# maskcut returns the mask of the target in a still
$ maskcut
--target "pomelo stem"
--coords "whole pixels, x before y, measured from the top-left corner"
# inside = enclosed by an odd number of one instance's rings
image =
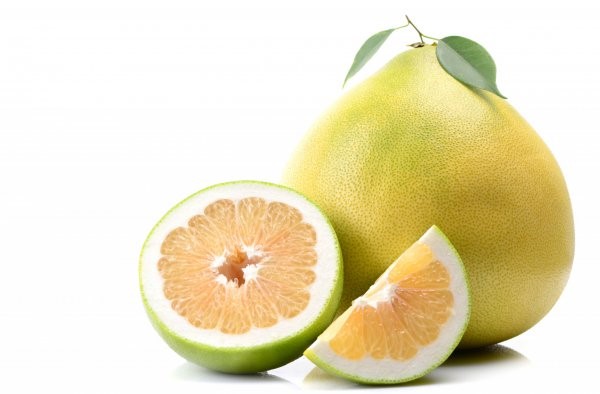
[[[423,39],[424,37],[429,39],[438,41],[439,39],[423,34],[414,24],[406,14],[405,16],[409,25],[411,25],[416,31],[419,35],[420,42],[423,44],[425,44],[424,40]]]

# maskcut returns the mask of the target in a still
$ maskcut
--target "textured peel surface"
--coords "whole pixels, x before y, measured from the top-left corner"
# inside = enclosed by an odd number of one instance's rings
[[[522,333],[541,319],[556,302],[569,277],[574,253],[574,224],[567,186],[555,158],[536,132],[507,101],[487,92],[466,87],[440,68],[434,45],[402,52],[378,72],[349,90],[319,119],[300,145],[284,174],[284,182],[317,203],[333,223],[344,255],[345,285],[340,309],[344,310],[375,281],[382,271],[433,223],[442,227],[459,251],[472,283],[472,316],[460,347],[469,348],[497,343]]]

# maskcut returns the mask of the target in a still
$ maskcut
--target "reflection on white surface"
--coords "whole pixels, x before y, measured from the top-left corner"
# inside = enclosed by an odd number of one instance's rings
[[[308,390],[367,390],[373,387],[358,384],[330,375],[303,357],[285,366],[266,373],[242,375],[234,375],[217,372],[186,362],[179,365],[171,373],[172,379],[180,382],[189,383],[194,387],[204,387],[211,386],[215,389],[222,388],[244,387],[247,392],[277,392],[301,389]],[[495,345],[480,349],[456,352],[442,365],[427,375],[414,381],[405,383],[399,386],[415,389],[444,392],[449,384],[466,384],[484,381],[486,385],[498,388],[512,379],[517,379],[521,376],[526,376],[530,379],[533,371],[532,364],[524,355],[504,345]],[[379,389],[398,389],[398,386],[378,386]]]
[[[488,366],[495,366],[499,364],[530,364],[529,359],[522,354],[515,350],[503,345],[493,345],[479,349],[456,351],[451,356],[441,367],[452,368],[452,367],[469,366],[485,367]]]
[[[402,384],[402,386],[432,386],[449,383],[457,383],[478,380],[491,374],[499,375],[500,369],[504,375],[511,370],[515,371],[527,367],[530,363],[528,359],[520,353],[506,346],[500,345],[494,345],[485,348],[465,351],[457,351],[442,365],[427,375],[414,381]],[[302,388],[323,390],[334,389],[356,389],[365,387],[331,375],[315,366],[305,377],[302,383]]]
[[[522,354],[504,345],[493,345],[484,348],[462,351],[457,351],[443,364],[428,375],[435,379],[440,379],[449,382],[467,382],[481,379],[496,375],[503,375],[508,376],[512,372],[521,372],[523,368],[527,368],[531,366],[530,361]]]
[[[401,385],[382,386],[369,386],[356,383],[331,375],[317,367],[315,367],[305,376],[302,387],[306,389],[323,390],[354,389],[360,389],[372,387],[382,388],[386,387],[395,388]],[[404,387],[422,386],[440,383],[437,379],[433,380],[429,374],[417,380],[401,384]]]
[[[208,383],[219,383],[236,384],[251,385],[256,384],[260,385],[281,383],[290,384],[287,380],[279,376],[269,373],[261,373],[240,375],[236,375],[218,372],[207,369],[188,362],[177,367],[172,373],[173,378],[177,380],[186,381]]]

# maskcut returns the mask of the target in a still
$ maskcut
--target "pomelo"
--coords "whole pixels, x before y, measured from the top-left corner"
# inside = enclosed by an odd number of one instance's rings
[[[457,345],[467,325],[469,316],[469,288],[462,262],[452,245],[440,230],[434,226],[400,256],[377,280],[365,294],[354,301],[351,307],[335,320],[304,354],[317,365],[331,373],[357,382],[371,384],[389,384],[405,382],[421,377],[445,361]]]
[[[244,181],[217,185],[200,191],[176,205],[156,225],[144,243],[140,258],[139,273],[141,290],[145,307],[155,328],[171,348],[188,360],[209,368],[229,373],[250,373],[276,368],[298,357],[332,320],[337,309],[342,287],[342,270],[341,253],[334,231],[327,220],[316,207],[304,197],[288,188],[260,182]]]
[[[556,160],[539,136],[508,102],[491,93],[467,87],[445,72],[436,59],[435,46],[427,45],[400,54],[378,72],[349,91],[316,123],[291,160],[284,176],[285,183],[315,201],[332,222],[341,243],[345,267],[345,285],[340,308],[346,309],[352,300],[365,291],[396,257],[433,223],[442,227],[461,255],[471,282],[473,315],[460,347],[474,347],[496,343],[522,333],[541,319],[555,303],[568,280],[574,252],[574,234],[572,212],[566,185]]]

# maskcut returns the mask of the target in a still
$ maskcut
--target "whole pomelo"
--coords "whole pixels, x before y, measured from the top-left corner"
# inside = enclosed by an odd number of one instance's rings
[[[344,259],[345,279],[341,310],[346,309],[352,300],[364,292],[396,257],[433,224],[443,228],[463,259],[472,287],[472,312],[470,322],[460,346],[465,348],[497,343],[522,333],[541,319],[556,302],[568,279],[574,252],[573,218],[568,192],[558,164],[540,137],[507,101],[487,92],[466,87],[444,71],[437,61],[434,45],[406,51],[397,56],[381,70],[343,96],[317,123],[298,148],[284,176],[285,182],[317,203],[333,223],[341,244]]]

